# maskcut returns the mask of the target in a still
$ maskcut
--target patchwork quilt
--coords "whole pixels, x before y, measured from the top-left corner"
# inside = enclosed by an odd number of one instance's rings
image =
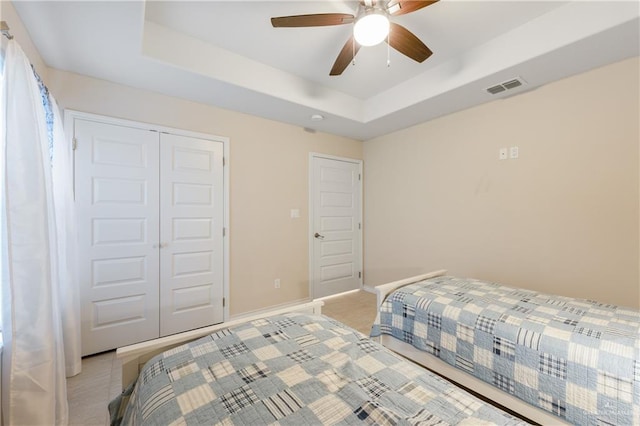
[[[301,314],[288,314],[263,319],[221,331],[161,354],[149,361],[141,372],[124,413],[122,424],[177,425],[189,424],[258,425],[266,424],[301,425],[366,423],[375,424],[412,424],[435,425],[462,424],[523,424],[519,420],[485,403],[427,371],[402,359],[360,333],[326,317]]]
[[[640,425],[640,312],[594,301],[547,295],[533,291],[506,287],[473,279],[464,279],[448,276],[429,279],[403,287],[390,294],[380,308],[371,333],[372,337],[388,334],[436,357],[506,392],[575,424],[586,425]]]

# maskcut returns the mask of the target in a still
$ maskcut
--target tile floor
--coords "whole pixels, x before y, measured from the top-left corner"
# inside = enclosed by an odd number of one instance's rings
[[[121,389],[121,364],[115,357],[115,351],[111,351],[84,358],[82,362],[82,373],[67,380],[68,397],[69,405],[70,425],[79,425],[88,426],[109,424],[109,420],[107,408],[108,402],[119,394]],[[374,294],[363,291],[358,291],[326,300],[323,309],[323,314],[338,320],[363,333],[368,335],[376,314],[376,298]]]

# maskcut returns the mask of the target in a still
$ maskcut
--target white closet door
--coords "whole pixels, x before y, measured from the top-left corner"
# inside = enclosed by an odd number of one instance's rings
[[[223,143],[168,134],[160,134],[161,184],[160,214],[161,220],[160,277],[160,335],[163,336],[221,322],[223,321],[223,194]]]
[[[158,298],[159,264],[157,244],[159,240],[158,194],[158,132],[75,119],[74,133],[77,143],[75,155],[75,186],[79,241],[79,272],[81,288],[82,320],[82,354],[86,355],[158,337],[159,329]]]

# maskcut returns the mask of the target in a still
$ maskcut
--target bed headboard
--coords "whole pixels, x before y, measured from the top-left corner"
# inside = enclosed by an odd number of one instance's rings
[[[417,282],[427,279],[445,275],[448,272],[445,270],[439,270],[419,275],[377,286],[375,288],[377,299],[377,306],[380,307],[388,295],[398,288]]]

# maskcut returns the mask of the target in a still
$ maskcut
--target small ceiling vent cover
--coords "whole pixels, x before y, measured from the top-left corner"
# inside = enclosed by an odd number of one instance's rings
[[[512,89],[522,86],[527,83],[520,77],[515,78],[490,87],[484,90],[493,95]]]
[[[501,92],[506,91],[506,88],[501,85],[495,85],[497,86],[493,86],[486,89],[489,93],[494,94],[500,93]]]

